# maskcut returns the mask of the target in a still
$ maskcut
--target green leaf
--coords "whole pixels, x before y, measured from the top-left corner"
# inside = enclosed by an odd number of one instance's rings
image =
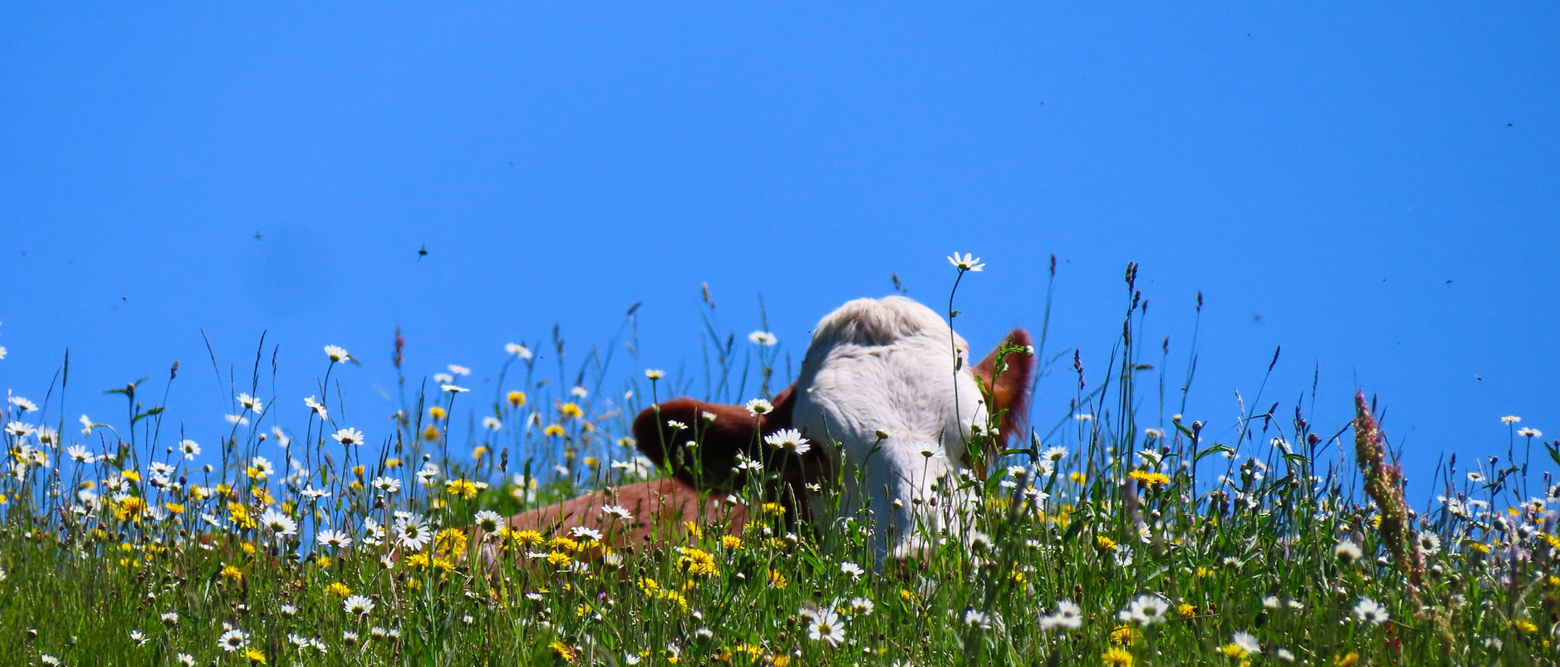
[[[1199,461],[1203,458],[1214,453],[1233,452],[1233,448],[1226,445],[1214,445],[1216,446],[1198,452],[1194,458],[1194,462]]]

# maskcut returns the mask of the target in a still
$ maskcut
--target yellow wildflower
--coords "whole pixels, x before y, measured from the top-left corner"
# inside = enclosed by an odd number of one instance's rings
[[[442,407],[438,406],[434,406],[429,409],[430,418],[437,420],[444,419],[447,415],[447,411]]]
[[[576,402],[563,403],[559,408],[559,412],[565,420],[583,416],[583,411]]]
[[[517,390],[513,390],[507,393],[507,399],[511,406],[517,408],[524,406],[528,400],[525,392]]]
[[[446,485],[446,492],[452,495],[456,495],[468,500],[472,499],[479,493],[479,489],[475,483],[464,479],[449,480]]]
[[[334,582],[326,587],[326,593],[333,596],[344,599],[351,595],[351,590],[344,584],[340,582]]]
[[[220,576],[225,579],[236,582],[242,579],[244,575],[243,572],[233,565],[227,565],[220,571]]]
[[[1131,667],[1134,663],[1134,658],[1130,653],[1119,647],[1112,647],[1102,654],[1102,663],[1109,667]]]
[[[548,436],[562,436],[566,434],[565,428],[558,424],[550,424],[544,428],[544,434]]]
[[[430,442],[436,441],[440,436],[440,431],[438,427],[430,423],[423,431],[422,434],[423,439]]]

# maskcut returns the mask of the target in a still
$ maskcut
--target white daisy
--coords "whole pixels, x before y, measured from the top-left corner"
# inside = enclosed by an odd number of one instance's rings
[[[533,354],[527,347],[522,344],[510,342],[505,345],[506,352],[524,360],[532,358]]]
[[[345,361],[350,358],[350,354],[342,347],[334,345],[326,345],[323,349],[332,363]]]
[[[789,428],[779,430],[764,438],[765,443],[775,448],[793,451],[798,454],[803,454],[810,450],[811,446],[806,438],[798,430]]]
[[[950,263],[961,271],[980,272],[985,268],[980,258],[976,258],[970,253],[965,253],[962,257],[956,251],[953,255],[947,258]]]
[[[767,331],[760,330],[751,332],[747,338],[754,344],[767,347],[777,344],[778,340],[774,334]]]
[[[364,434],[360,431],[354,428],[342,428],[331,436],[339,443],[349,446],[362,445],[364,442]]]
[[[248,634],[236,628],[227,631],[221,635],[218,641],[218,646],[227,652],[233,652],[247,647],[249,640]]]

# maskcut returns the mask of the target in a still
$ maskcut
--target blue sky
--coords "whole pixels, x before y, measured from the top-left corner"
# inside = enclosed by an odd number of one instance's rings
[[[1253,6],[1248,4],[1012,3],[445,3],[279,4],[8,3],[0,19],[0,347],[0,386],[40,399],[67,346],[72,351],[73,413],[120,410],[95,391],[184,364],[172,406],[191,431],[217,430],[231,397],[213,380],[200,331],[209,334],[222,365],[249,363],[262,329],[281,350],[277,399],[299,405],[323,369],[320,345],[340,343],[370,363],[350,377],[360,409],[379,412],[371,387],[386,382],[393,327],[403,325],[413,374],[459,362],[491,377],[509,340],[542,341],[559,322],[574,356],[607,341],[636,301],[643,367],[702,369],[699,284],[711,285],[721,325],[739,333],[758,328],[759,297],[786,351],[799,357],[813,322],[846,299],[889,294],[896,272],[915,298],[942,303],[953,278],[946,254],[975,252],[989,267],[960,286],[958,329],[980,348],[1011,326],[1040,327],[1049,255],[1059,259],[1051,333],[1053,350],[1076,345],[1098,378],[1121,324],[1124,264],[1139,261],[1152,341],[1170,336],[1172,377],[1184,372],[1196,292],[1205,294],[1191,416],[1228,432],[1237,412],[1236,391],[1253,396],[1277,345],[1284,349],[1263,397],[1290,409],[1320,369],[1314,421],[1330,432],[1347,420],[1355,386],[1381,396],[1388,429],[1422,498],[1436,456],[1504,453],[1503,414],[1559,436],[1560,230],[1560,8],[1542,4]],[[1066,382],[1041,387],[1040,412],[1065,414]]]

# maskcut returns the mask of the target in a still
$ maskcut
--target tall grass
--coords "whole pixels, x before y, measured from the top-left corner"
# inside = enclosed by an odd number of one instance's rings
[[[733,536],[720,516],[694,517],[660,548],[608,549],[587,535],[496,534],[504,557],[484,568],[471,531],[483,510],[509,515],[579,493],[659,474],[633,450],[627,427],[636,411],[702,381],[705,396],[734,403],[776,389],[779,351],[756,334],[747,348],[720,328],[706,288],[705,364],[699,373],[641,376],[631,308],[617,337],[567,364],[564,340],[555,328],[543,356],[513,344],[496,372],[492,397],[465,391],[461,372],[411,383],[401,372],[397,336],[392,420],[347,418],[336,377],[352,356],[325,356],[313,409],[298,396],[257,396],[277,357],[258,350],[247,382],[227,381],[234,407],[225,433],[184,433],[163,409],[177,366],[160,383],[144,379],[110,391],[125,400],[123,418],[75,421],[68,408],[69,360],[43,402],[9,401],[4,410],[8,473],[0,482],[0,664],[365,664],[1170,665],[1554,665],[1560,604],[1553,487],[1528,495],[1528,458],[1468,476],[1449,461],[1436,480],[1443,493],[1417,514],[1408,509],[1366,400],[1335,430],[1319,430],[1302,415],[1322,402],[1347,411],[1350,397],[1323,397],[1283,415],[1256,393],[1223,436],[1182,415],[1198,359],[1192,351],[1182,381],[1167,379],[1168,347],[1138,340],[1148,313],[1133,265],[1125,273],[1124,316],[1105,369],[1087,372],[1076,350],[1047,351],[1045,330],[1036,338],[1041,374],[1075,372],[1072,395],[1037,395],[1029,433],[1017,434],[988,478],[960,480],[982,510],[965,518],[968,540],[938,540],[925,561],[877,572],[866,517],[823,514],[816,525],[794,524],[749,492],[753,521]],[[1340,464],[1352,423],[1360,442],[1362,470]],[[1512,422],[1505,425],[1513,454],[1541,436]],[[620,345],[630,352],[631,374],[609,370]],[[350,428],[361,429],[371,445],[337,441]]]

